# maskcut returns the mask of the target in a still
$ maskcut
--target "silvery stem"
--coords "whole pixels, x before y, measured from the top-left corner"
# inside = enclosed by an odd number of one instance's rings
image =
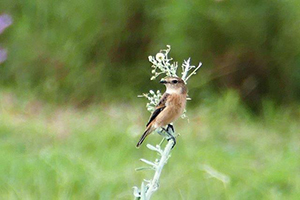
[[[200,62],[196,69],[191,73],[190,72],[189,76],[184,79],[185,81],[186,83],[187,81],[192,75],[196,74],[197,70],[202,66],[202,63]]]
[[[148,185],[149,187],[146,193],[146,199],[141,199],[144,200],[150,200],[150,199],[152,195],[158,188],[159,180],[162,170],[164,166],[167,162],[167,161],[170,156],[170,152],[174,143],[174,141],[170,139],[167,144],[164,150],[161,155],[161,158],[159,162],[155,171],[154,177],[153,178],[149,185]]]

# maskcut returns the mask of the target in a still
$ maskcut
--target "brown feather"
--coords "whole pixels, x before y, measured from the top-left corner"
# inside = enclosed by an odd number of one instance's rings
[[[180,117],[184,110],[186,103],[187,89],[185,85],[183,80],[177,77],[170,77],[165,79],[165,81],[160,82],[165,84],[167,88],[166,92],[163,95],[159,101],[146,126],[147,127],[136,146],[139,147],[143,142],[148,135],[156,129],[167,125],[173,122]],[[174,82],[174,79],[178,81],[179,82]]]
[[[145,139],[155,128],[150,124],[145,131],[141,137],[139,141],[136,146],[137,147],[138,147],[142,144]]]
[[[146,123],[146,127],[157,117],[162,110],[166,107],[165,104],[167,100],[167,97],[170,95],[167,93],[165,93],[161,98],[159,102],[156,107],[155,111],[152,114],[147,124]]]

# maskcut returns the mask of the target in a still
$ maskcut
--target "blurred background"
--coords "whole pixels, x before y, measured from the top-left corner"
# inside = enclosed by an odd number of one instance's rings
[[[160,188],[153,199],[297,199],[300,194],[300,66],[300,3],[295,0],[256,0],[150,1],[125,0],[121,1],[47,0],[1,0],[0,5],[0,15],[7,17],[0,20],[0,67],[0,195],[1,199],[132,199],[132,186],[140,184],[143,178],[151,179],[152,171],[134,172],[135,167],[140,167],[139,158],[155,159],[155,155],[143,146],[139,149],[134,148],[150,115],[145,109],[146,99],[136,98],[139,94],[158,89],[165,90],[157,81],[150,81],[151,69],[148,57],[171,45],[170,56],[181,65],[183,60],[191,57],[191,63],[197,65],[201,60],[203,67],[189,82],[189,94],[193,101],[188,101],[188,119],[179,120],[175,125],[176,130],[181,134],[168,164],[163,172]],[[228,177],[230,181],[225,183],[217,179],[207,177],[207,172],[201,170],[203,165],[209,166]],[[160,136],[154,135],[145,141],[154,144],[160,140]]]

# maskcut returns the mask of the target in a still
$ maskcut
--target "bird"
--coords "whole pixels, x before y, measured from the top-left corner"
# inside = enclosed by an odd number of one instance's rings
[[[160,99],[149,119],[148,123],[146,124],[146,128],[143,134],[135,147],[139,147],[142,144],[146,137],[158,128],[162,128],[170,137],[174,142],[172,149],[176,143],[175,137],[168,132],[170,127],[174,133],[174,128],[172,124],[175,121],[181,116],[184,111],[186,104],[187,92],[187,88],[185,82],[181,78],[177,77],[169,77],[162,78],[160,82],[166,86],[166,90]],[[167,126],[167,130],[163,128]]]

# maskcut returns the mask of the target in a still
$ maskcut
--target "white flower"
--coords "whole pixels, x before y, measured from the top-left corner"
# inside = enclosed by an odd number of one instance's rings
[[[164,56],[165,57],[163,53],[157,53],[156,56],[156,60],[160,62],[164,60]]]

